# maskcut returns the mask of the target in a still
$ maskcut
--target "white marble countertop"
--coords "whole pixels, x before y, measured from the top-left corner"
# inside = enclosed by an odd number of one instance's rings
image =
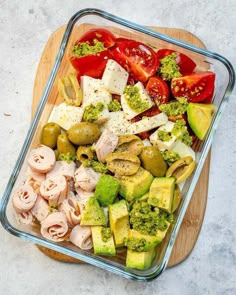
[[[223,295],[236,294],[236,220],[235,216],[236,204],[236,183],[235,179],[236,171],[236,140],[235,136],[236,122],[236,100],[235,90],[223,115],[213,143],[207,208],[201,233],[193,251],[186,261],[175,267],[167,270],[157,279],[148,283],[140,283],[128,280],[118,276],[88,265],[70,265],[51,260],[38,251],[33,244],[14,237],[8,233],[0,226],[0,293],[6,295],[27,294],[71,294],[75,292],[79,294],[160,294],[188,294],[195,295],[206,294]],[[1,164],[0,191],[2,196],[5,187],[24,140],[25,135],[30,123],[31,103],[34,80],[39,60],[44,47],[49,37],[57,28],[66,23],[75,12],[85,7],[95,7],[144,25],[182,28],[189,31],[199,37],[205,44],[209,50],[217,52],[225,56],[236,67],[235,57],[236,45],[235,33],[236,29],[236,0],[218,0],[202,1],[198,0],[162,1],[153,0],[142,1],[138,0],[134,1],[98,1],[94,0],[80,1],[63,1],[59,0],[43,1],[13,1],[0,0],[0,87],[1,91],[0,108],[0,154]]]

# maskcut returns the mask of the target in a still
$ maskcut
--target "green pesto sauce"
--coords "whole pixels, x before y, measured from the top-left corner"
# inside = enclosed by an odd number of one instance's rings
[[[173,54],[168,55],[160,60],[160,64],[159,73],[161,77],[165,80],[171,80],[172,78],[176,78],[182,76],[179,70],[179,67],[176,62],[176,57],[177,57],[176,53],[171,53]]]
[[[111,101],[108,105],[108,110],[111,112],[116,112],[121,110],[121,106],[118,100],[115,99]]]
[[[105,50],[107,48],[105,48],[103,43],[95,39],[93,41],[94,45],[91,45],[87,42],[83,42],[76,45],[72,48],[72,54],[76,57],[80,57],[88,55],[97,53]]]
[[[82,163],[84,167],[90,167],[96,172],[104,174],[108,172],[108,170],[105,164],[97,161],[96,160],[92,160],[86,159],[88,160],[84,160]]]
[[[65,162],[69,163],[76,160],[76,156],[75,156],[68,152],[69,153],[60,153],[58,157],[58,160],[61,161],[67,161]]]
[[[143,102],[138,87],[134,85],[129,85],[127,86],[126,87],[124,93],[125,98],[127,103],[131,109],[137,112],[142,112],[148,109],[149,107],[149,106],[148,102]]]
[[[159,230],[164,231],[167,227],[166,219],[168,215],[168,214],[160,210],[155,211],[153,207],[146,202],[148,201],[140,201],[136,200],[133,204],[132,208],[129,214],[130,216],[130,223],[133,229],[137,230],[138,231],[143,234],[152,235],[156,235],[158,229]]]
[[[162,130],[159,130],[158,133],[158,138],[162,141],[170,141],[172,138],[172,134],[173,133]]]
[[[108,227],[102,227],[101,231],[102,239],[103,242],[107,242],[112,236],[112,232],[110,228]]]
[[[137,252],[143,252],[146,245],[146,240],[143,238],[139,239],[134,237],[130,237],[132,238],[127,238],[125,242],[125,244],[127,247],[127,248]]]
[[[171,151],[165,150],[167,151],[162,152],[162,155],[165,161],[169,164],[171,164],[175,162],[180,159],[180,157],[178,153]]]
[[[186,123],[184,119],[181,119],[176,121],[172,130],[173,135],[174,135],[184,143],[188,146],[190,146],[192,143],[192,137],[190,136],[186,126]]]
[[[85,107],[84,113],[83,116],[83,120],[88,122],[92,122],[96,121],[99,117],[104,108],[104,104],[100,102],[96,104],[97,105],[91,104]]]
[[[159,107],[159,109],[163,112],[167,114],[167,116],[176,116],[184,114],[187,110],[188,103],[186,98],[183,97],[182,99],[182,97],[175,101],[172,101],[166,104],[161,104]]]

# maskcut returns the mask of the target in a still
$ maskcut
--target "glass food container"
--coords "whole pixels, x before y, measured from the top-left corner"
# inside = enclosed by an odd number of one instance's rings
[[[234,71],[229,61],[221,55],[202,49],[169,37],[147,28],[115,16],[100,10],[88,8],[77,12],[69,21],[64,34],[56,59],[36,112],[28,132],[23,146],[6,188],[1,203],[1,221],[3,226],[7,231],[16,236],[30,241],[34,243],[78,259],[90,264],[123,276],[127,278],[142,281],[149,281],[158,277],[164,270],[167,266],[176,237],[204,163],[212,142],[215,131],[220,121],[221,116],[234,86],[235,80],[235,76]],[[26,170],[26,161],[29,151],[38,144],[42,127],[48,120],[53,108],[61,102],[57,89],[57,85],[58,79],[65,76],[71,68],[68,59],[72,44],[74,44],[78,37],[91,28],[95,28],[100,27],[106,28],[117,36],[135,39],[151,45],[155,48],[169,48],[186,54],[196,62],[198,70],[210,70],[216,73],[214,100],[213,102],[217,110],[212,121],[211,126],[205,139],[195,146],[196,158],[196,168],[193,174],[185,183],[182,189],[182,200],[176,214],[176,220],[169,230],[166,237],[162,243],[157,247],[156,256],[150,268],[146,270],[127,269],[125,266],[125,253],[123,249],[119,249],[117,256],[102,256],[94,255],[92,250],[82,250],[71,243],[66,241],[57,243],[47,240],[41,236],[39,227],[28,225],[19,225],[14,216],[11,201],[12,194],[24,177]]]

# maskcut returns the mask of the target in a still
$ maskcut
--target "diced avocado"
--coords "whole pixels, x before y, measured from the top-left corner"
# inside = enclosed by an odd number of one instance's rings
[[[132,268],[136,269],[143,270],[150,268],[151,266],[156,253],[155,248],[153,248],[146,252],[136,252],[132,250],[129,249],[127,250],[126,265],[127,268]]]
[[[96,197],[93,196],[89,198],[85,205],[85,207],[81,215],[81,220],[80,224],[83,225],[91,226],[96,225],[106,225],[107,222],[106,217],[103,210],[100,206],[96,198]]]
[[[128,237],[128,232],[130,227],[129,222],[129,215],[127,207],[126,202],[125,200],[120,200],[120,201],[113,204],[109,205],[108,209],[109,211],[109,217],[110,227],[114,236],[115,243],[116,247],[119,247],[124,245],[124,239]]]
[[[152,183],[150,187],[149,194],[148,203],[153,206],[157,207],[169,213],[171,213],[174,194],[175,188],[175,178],[173,177],[162,177],[158,178],[155,178]]]
[[[167,226],[164,231],[159,229],[157,231],[156,236],[158,240],[159,243],[161,243],[165,237],[170,226],[170,223],[166,221]]]
[[[145,193],[147,193],[154,178],[151,173],[144,169],[144,168],[140,167],[136,173],[130,176],[122,176],[120,179],[120,183],[121,185],[119,193],[123,197],[128,201],[132,201],[134,199],[142,197]]]
[[[119,191],[120,185],[120,184],[119,180],[109,175],[104,174],[104,175],[101,176],[96,186],[95,192],[95,196],[99,202],[102,206],[107,206],[113,203]]]
[[[213,104],[193,103],[189,103],[188,107],[187,108],[187,119],[190,126],[193,131],[197,137],[201,140],[203,140],[206,135],[211,123],[213,117],[215,112],[215,107]]]
[[[104,238],[103,234],[103,230],[104,230],[108,229],[102,226],[92,226],[91,229],[92,233],[92,237],[93,243],[94,254],[101,255],[114,255],[116,254],[116,250],[113,237],[112,235],[106,238]]]
[[[128,237],[125,244],[126,244],[127,248],[137,252],[145,252],[156,246],[159,242],[159,240],[157,236],[149,235],[140,233],[139,231],[132,229],[130,229],[129,232]]]

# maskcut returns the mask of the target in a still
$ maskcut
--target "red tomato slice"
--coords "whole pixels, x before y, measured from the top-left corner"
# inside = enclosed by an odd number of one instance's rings
[[[176,62],[179,67],[180,71],[181,74],[184,75],[192,73],[196,66],[196,64],[191,58],[184,54],[170,49],[161,49],[157,51],[158,58],[161,59],[173,53],[176,53],[177,57],[176,58]]]
[[[191,102],[198,102],[203,101],[206,99],[212,99],[214,93],[214,89],[215,73],[208,71],[204,72],[195,72],[189,75],[184,76],[177,78],[173,78],[171,82],[171,89],[172,93],[175,98],[181,97],[185,97]]]
[[[120,65],[126,69],[136,81],[147,82],[148,78],[152,76],[156,73],[159,66],[159,61],[155,52],[150,47],[143,43],[123,38],[117,38],[115,46],[111,50],[113,57],[113,59],[117,61]]]
[[[90,45],[94,45],[94,39],[95,39],[103,43],[106,48],[112,47],[115,43],[115,36],[109,31],[105,29],[101,28],[93,28],[95,29],[91,29],[84,34],[81,38],[77,40],[76,44],[84,42],[89,42]]]
[[[148,82],[146,86],[146,89],[148,93],[151,98],[156,104],[158,107],[160,104],[167,103],[170,93],[169,88],[167,84],[162,78],[157,76],[152,76],[154,77],[149,78]]]
[[[78,72],[78,77],[77,75],[78,81],[82,75],[87,75],[94,78],[101,78],[107,63],[108,59],[112,58],[111,54],[110,54],[109,50],[105,50],[98,53],[80,57],[79,58],[75,57],[70,57],[70,61],[73,66]]]

